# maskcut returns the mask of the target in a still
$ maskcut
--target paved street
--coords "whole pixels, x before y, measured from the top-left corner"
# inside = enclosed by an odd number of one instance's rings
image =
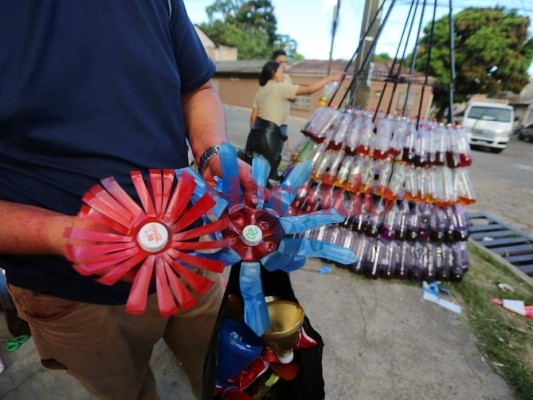
[[[468,209],[487,212],[501,220],[533,236],[533,143],[520,141],[514,136],[505,150],[500,154],[494,154],[482,149],[472,151],[473,164],[470,169],[470,174],[478,200]]]

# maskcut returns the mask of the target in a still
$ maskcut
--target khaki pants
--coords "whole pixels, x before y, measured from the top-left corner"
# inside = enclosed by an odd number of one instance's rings
[[[199,398],[201,394],[202,374],[204,361],[223,293],[223,287],[221,275],[216,273],[215,283],[210,292],[200,299],[196,307],[169,317],[161,317],[158,310],[156,294],[149,295],[146,312],[142,315],[133,315],[125,313],[124,306],[111,306],[83,303],[35,293],[12,285],[8,286],[20,316],[29,322],[34,340],[44,366],[53,369],[66,369],[74,376],[91,392],[102,399],[128,400],[133,399],[158,399],[154,376],[149,366],[149,360],[154,346],[162,337],[177,359],[181,360],[186,371],[194,394]]]

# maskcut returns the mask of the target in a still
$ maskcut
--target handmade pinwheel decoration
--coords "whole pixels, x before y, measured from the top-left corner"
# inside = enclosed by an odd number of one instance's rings
[[[79,273],[86,276],[98,275],[97,281],[110,286],[121,280],[134,280],[126,305],[126,311],[135,314],[142,314],[146,307],[147,298],[154,273],[160,315],[170,315],[194,306],[197,302],[194,292],[201,295],[208,291],[213,282],[194,270],[197,268],[218,273],[222,272],[227,264],[232,264],[238,260],[226,248],[231,240],[196,240],[202,236],[225,229],[229,226],[229,218],[223,218],[199,227],[190,228],[193,223],[224,204],[223,200],[214,198],[194,175],[182,170],[177,185],[175,171],[171,169],[149,171],[148,186],[140,172],[131,172],[131,177],[142,207],[128,195],[113,177],[106,178],[89,190],[83,197],[83,205],[78,216],[93,223],[91,229],[73,228],[64,233],[74,242],[68,247],[68,256]],[[194,192],[197,197],[191,207],[186,208]],[[210,250],[211,254],[199,254],[196,250]],[[215,249],[223,249],[216,252],[211,252]]]
[[[247,325],[260,337],[271,323],[262,287],[260,270],[261,266],[270,271],[280,270],[291,272],[303,266],[307,257],[321,257],[345,264],[355,263],[357,259],[351,250],[340,246],[308,238],[291,236],[308,230],[320,225],[341,222],[345,218],[334,209],[325,210],[297,216],[285,216],[298,190],[308,178],[312,170],[311,162],[304,162],[296,165],[284,181],[270,192],[270,199],[266,200],[266,187],[269,165],[267,161],[260,157],[254,157],[252,165],[252,175],[258,187],[257,193],[241,193],[238,181],[238,167],[235,149],[227,143],[222,143],[220,147],[220,157],[223,179],[218,182],[217,189],[222,197],[229,202],[225,215],[229,223],[222,231],[222,238],[229,241],[229,246],[241,257],[240,287],[244,302],[244,318]]]

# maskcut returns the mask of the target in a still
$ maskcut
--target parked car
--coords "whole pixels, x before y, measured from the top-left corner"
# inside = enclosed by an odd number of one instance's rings
[[[514,112],[513,107],[506,104],[489,102],[473,102],[468,105],[462,121],[462,125],[469,136],[471,145],[486,147],[490,149],[493,153],[499,153],[503,151],[508,143],[513,132],[514,116]]]
[[[528,141],[532,139],[533,139],[533,124],[531,124],[526,127],[521,128],[517,133],[517,136],[519,140]]]

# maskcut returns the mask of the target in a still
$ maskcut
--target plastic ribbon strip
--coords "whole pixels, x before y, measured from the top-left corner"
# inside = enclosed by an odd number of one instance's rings
[[[255,157],[252,163],[252,176],[258,187],[256,202],[252,204],[241,196],[235,150],[229,145],[223,142],[220,146],[220,159],[223,171],[223,178],[216,186],[223,198],[229,199],[229,205],[226,216],[230,222],[229,227],[222,231],[222,237],[229,239],[232,247],[242,259],[240,278],[240,286],[245,308],[245,322],[258,336],[262,335],[269,325],[268,311],[263,294],[260,270],[261,265],[269,271],[280,270],[290,272],[302,267],[308,256],[327,258],[340,263],[349,264],[356,262],[357,258],[350,249],[311,239],[303,238],[290,239],[287,235],[306,231],[320,225],[341,222],[345,218],[333,209],[297,216],[282,216],[289,208],[301,186],[307,181],[312,170],[311,162],[305,162],[295,165],[284,181],[270,192],[270,199],[265,203],[265,188],[269,167],[263,158]],[[252,231],[259,240],[251,240],[246,235],[247,229]],[[258,231],[262,234],[256,235]]]

